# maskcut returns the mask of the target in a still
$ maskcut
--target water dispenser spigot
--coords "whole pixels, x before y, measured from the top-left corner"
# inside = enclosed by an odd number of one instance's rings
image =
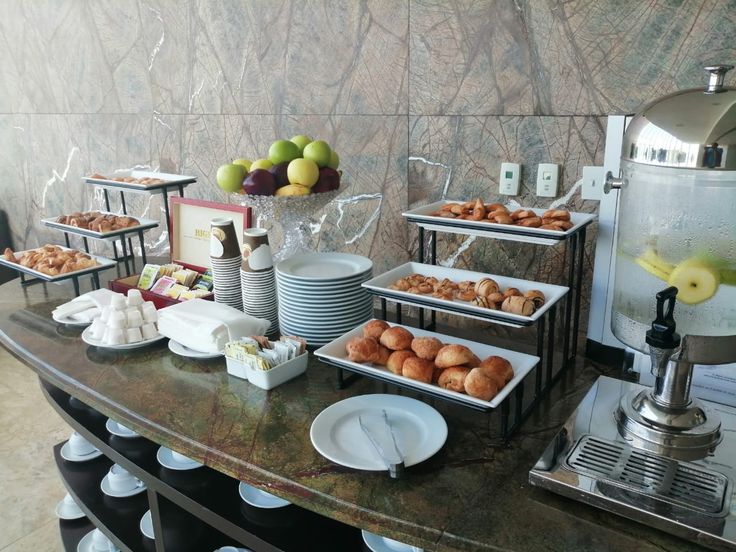
[[[657,293],[656,297],[657,305],[656,304],[657,316],[651,325],[651,329],[646,332],[646,343],[651,347],[655,347],[661,349],[676,349],[680,344],[681,340],[679,334],[675,333],[676,327],[676,323],[673,316],[676,298],[678,291],[677,287],[671,286]],[[665,313],[665,309],[665,302],[667,302],[667,309]]]

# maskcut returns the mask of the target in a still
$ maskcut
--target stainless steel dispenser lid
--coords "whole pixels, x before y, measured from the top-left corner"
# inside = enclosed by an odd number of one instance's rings
[[[704,67],[711,74],[707,88],[679,91],[652,102],[634,117],[627,129],[622,150],[622,159],[638,163],[665,167],[736,171],[736,88],[723,86],[725,74],[733,65],[719,65]]]

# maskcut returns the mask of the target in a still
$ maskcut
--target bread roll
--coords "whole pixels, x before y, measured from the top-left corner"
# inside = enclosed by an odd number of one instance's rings
[[[346,348],[349,360],[360,363],[370,363],[374,361],[378,354],[378,348],[379,346],[375,339],[368,337],[355,337],[347,343]]]
[[[389,358],[392,352],[391,350],[381,345],[378,345],[378,351],[374,357],[373,364],[380,366],[386,366]]]
[[[407,359],[412,358],[416,356],[413,351],[407,350],[403,350],[399,351],[395,351],[391,353],[387,361],[386,366],[391,372],[398,375],[402,375],[403,364]]]
[[[472,361],[475,355],[465,346],[457,344],[451,344],[443,347],[439,350],[435,359],[435,364],[441,368],[446,368],[452,366],[460,366]]]
[[[432,337],[417,337],[412,340],[411,345],[411,350],[420,358],[430,360],[434,360],[438,352],[444,345],[439,339]]]
[[[459,366],[447,367],[442,371],[438,379],[438,385],[442,388],[458,392],[465,392],[465,381],[470,369]]]
[[[402,327],[394,326],[384,331],[380,337],[380,343],[391,350],[407,350],[411,348],[411,344],[414,337],[409,331]]]
[[[435,367],[432,361],[416,357],[412,357],[405,360],[402,367],[402,375],[411,379],[431,384]]]
[[[499,356],[490,356],[482,361],[480,364],[480,369],[489,377],[496,380],[499,384],[500,389],[514,378],[514,372],[509,360]]]
[[[484,374],[482,368],[478,367],[469,371],[464,381],[464,388],[466,393],[471,396],[486,401],[490,401],[498,392],[499,388],[495,381]]]
[[[363,331],[364,337],[371,337],[377,340],[379,340],[383,332],[391,326],[388,323],[382,320],[371,320],[363,327]]]

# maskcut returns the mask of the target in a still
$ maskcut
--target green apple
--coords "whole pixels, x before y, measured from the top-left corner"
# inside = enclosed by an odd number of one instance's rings
[[[333,150],[332,149],[329,163],[327,165],[329,168],[336,169],[338,168],[340,160],[339,155]]]
[[[240,158],[233,161],[232,164],[241,165],[246,168],[245,169],[248,173],[251,169],[252,161],[248,159],[242,158]]]
[[[310,188],[297,184],[290,184],[277,189],[275,195],[278,196],[302,196],[310,194]]]
[[[304,158],[314,161],[318,166],[320,168],[326,167],[330,161],[332,150],[327,142],[320,140],[319,140],[308,143],[304,148],[303,153]]]
[[[313,141],[312,138],[306,135],[299,135],[292,137],[290,141],[294,143],[298,146],[300,151],[300,155],[303,153],[304,147],[308,144]]]
[[[310,188],[316,183],[319,178],[319,166],[313,161],[308,159],[298,158],[290,162],[287,168],[287,177],[290,184],[296,184]]]
[[[247,173],[245,167],[239,164],[227,164],[219,167],[216,174],[216,180],[219,187],[226,192],[241,192],[243,181]]]
[[[301,156],[300,148],[294,142],[287,140],[277,140],[271,144],[269,149],[268,158],[274,166],[275,165],[291,161]]]
[[[258,169],[264,169],[269,170],[274,164],[268,159],[259,159],[251,163],[250,170],[251,171]]]

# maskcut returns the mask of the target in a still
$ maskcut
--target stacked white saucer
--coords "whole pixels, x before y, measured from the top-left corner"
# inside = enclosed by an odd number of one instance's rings
[[[360,285],[372,277],[372,261],[366,257],[343,253],[308,253],[297,255],[279,263],[276,268],[276,275],[279,304],[279,323],[282,334],[299,336],[307,340],[309,346],[321,346],[339,337],[372,317],[373,313],[373,297]]]

